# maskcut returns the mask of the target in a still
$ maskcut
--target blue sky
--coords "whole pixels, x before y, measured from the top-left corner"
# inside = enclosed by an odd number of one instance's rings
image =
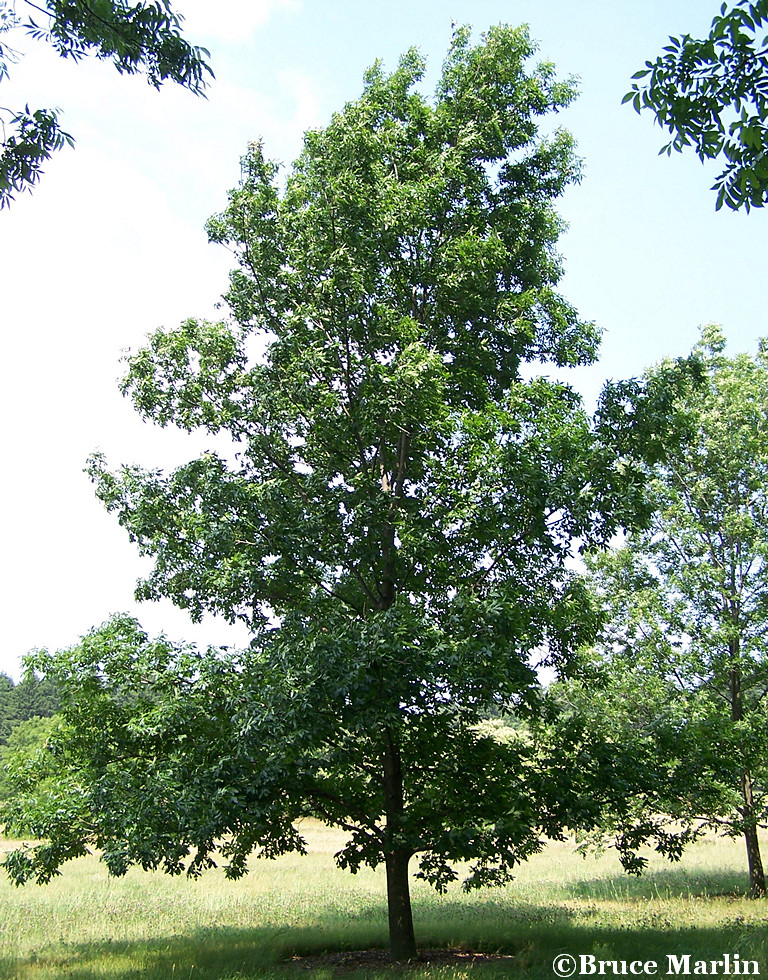
[[[605,331],[600,364],[568,377],[591,404],[605,378],[631,377],[662,357],[685,354],[696,340],[700,323],[722,322],[733,351],[754,351],[764,326],[766,214],[715,213],[711,185],[717,172],[691,156],[658,157],[664,134],[650,120],[619,104],[633,72],[659,51],[670,34],[704,34],[719,4],[694,0],[596,0],[492,2],[290,0],[178,0],[190,41],[209,47],[216,76],[207,101],[170,86],[156,93],[139,78],[120,77],[108,63],[62,61],[41,45],[18,37],[13,45],[26,52],[0,90],[2,105],[59,106],[77,145],[51,161],[38,189],[0,214],[0,313],[3,341],[0,392],[4,462],[0,493],[3,520],[0,595],[0,670],[18,674],[20,655],[35,646],[64,647],[115,611],[134,611],[148,630],[206,643],[243,642],[245,636],[214,620],[194,628],[182,613],[165,604],[136,605],[131,593],[143,565],[123,532],[95,499],[82,469],[88,453],[101,448],[111,461],[170,467],[194,455],[204,443],[142,425],[117,391],[121,354],[159,325],[172,326],[185,317],[213,315],[231,263],[225,249],[207,245],[203,222],[223,206],[248,140],[263,137],[268,155],[288,163],[298,154],[304,129],[323,124],[334,110],[360,93],[363,70],[377,57],[393,68],[400,53],[415,44],[430,60],[425,89],[432,88],[455,23],[471,23],[478,33],[494,23],[528,23],[544,58],[554,61],[561,76],[579,76],[581,98],[556,120],[574,133],[585,162],[583,183],[569,190],[559,209],[571,226],[561,242],[566,271],[561,291]]]

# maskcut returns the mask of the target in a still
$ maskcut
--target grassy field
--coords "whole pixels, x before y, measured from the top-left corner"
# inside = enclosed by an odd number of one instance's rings
[[[382,966],[346,968],[331,964],[304,964],[299,957],[328,950],[351,950],[386,945],[386,914],[383,873],[364,871],[356,876],[335,869],[332,856],[342,838],[322,827],[310,827],[311,854],[304,858],[290,856],[275,862],[255,862],[252,874],[235,883],[214,870],[196,882],[133,871],[121,880],[110,879],[95,857],[68,864],[62,877],[47,886],[16,889],[0,878],[0,977],[21,980],[97,980],[242,980],[298,977],[315,980],[391,977],[400,970]],[[591,954],[602,960],[657,960],[659,977],[666,975],[667,955],[691,954],[691,976],[695,961],[721,959],[725,952],[758,962],[761,976],[768,974],[768,902],[745,899],[744,853],[740,843],[711,839],[696,845],[676,867],[654,859],[648,874],[640,880],[624,877],[613,854],[581,859],[570,845],[553,845],[522,868],[518,879],[509,888],[464,895],[457,888],[442,898],[416,881],[412,893],[419,946],[497,951],[515,956],[502,962],[418,965],[407,969],[409,978],[555,977],[551,963],[558,953]],[[11,846],[0,839],[0,852]]]

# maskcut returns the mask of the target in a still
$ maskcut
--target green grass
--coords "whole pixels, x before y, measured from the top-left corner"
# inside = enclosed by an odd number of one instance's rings
[[[356,877],[336,869],[332,857],[342,838],[323,827],[310,828],[311,853],[305,858],[289,856],[276,862],[255,862],[250,876],[230,883],[216,870],[196,882],[133,871],[123,879],[110,879],[95,857],[72,862],[49,886],[17,889],[0,879],[0,978],[19,980],[97,980],[247,980],[300,977],[310,980],[332,980],[332,968],[303,969],[292,957],[328,950],[385,947],[387,938],[383,874],[362,870]],[[510,976],[553,979],[552,959],[558,952],[591,953],[602,959],[657,960],[663,977],[667,954],[691,953],[694,960],[720,958],[725,951],[759,961],[761,976],[768,972],[768,902],[746,899],[743,849],[739,842],[709,839],[692,848],[675,867],[653,858],[648,874],[639,880],[624,877],[613,854],[583,859],[568,845],[553,845],[522,868],[517,881],[507,888],[465,895],[457,888],[442,897],[416,881],[412,889],[418,945],[513,953],[516,959],[505,964],[414,967],[408,976],[445,980]],[[347,972],[349,979],[397,976],[396,970],[382,968]]]

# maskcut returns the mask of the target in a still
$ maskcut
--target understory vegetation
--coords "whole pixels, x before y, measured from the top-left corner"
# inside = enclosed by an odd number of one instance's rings
[[[76,860],[49,887],[16,889],[5,878],[0,883],[0,977],[18,980],[93,980],[97,978],[160,980],[247,980],[266,977],[373,978],[404,974],[418,978],[503,977],[552,978],[552,960],[559,952],[590,953],[602,959],[658,960],[662,976],[667,954],[691,954],[692,960],[721,958],[725,951],[766,964],[768,937],[764,907],[746,897],[748,885],[740,842],[708,837],[689,849],[676,866],[651,854],[648,872],[640,879],[625,876],[614,853],[580,857],[572,843],[554,844],[522,866],[518,878],[509,886],[465,896],[457,886],[442,898],[423,883],[412,882],[420,949],[448,948],[506,954],[514,958],[462,964],[417,964],[407,967],[357,965],[304,959],[326,952],[386,947],[388,936],[384,905],[385,875],[364,868],[353,878],[334,866],[333,855],[344,842],[340,833],[312,823],[309,830],[309,856],[286,855],[275,861],[253,862],[251,874],[238,881],[226,881],[220,870],[207,871],[198,883],[133,869],[122,879],[110,878],[95,856]],[[12,845],[0,840],[0,852]]]

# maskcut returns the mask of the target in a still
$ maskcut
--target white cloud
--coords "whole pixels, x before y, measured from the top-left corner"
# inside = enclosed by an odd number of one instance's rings
[[[288,162],[300,151],[303,129],[322,122],[316,85],[298,68],[275,73],[269,94],[219,76],[206,101],[170,85],[157,94],[141,80],[118,76],[110,65],[90,60],[74,67],[41,48],[30,50],[2,91],[10,100],[63,105],[63,124],[77,137],[77,146],[54,155],[33,195],[22,195],[2,217],[0,232],[0,325],[3,335],[0,408],[4,420],[4,456],[18,476],[0,485],[0,511],[9,516],[1,532],[3,553],[12,557],[0,567],[4,611],[0,650],[0,670],[18,670],[16,656],[35,645],[64,646],[116,610],[135,611],[148,629],[204,642],[245,642],[243,631],[233,634],[218,622],[201,631],[167,603],[136,606],[131,595],[137,577],[146,569],[122,530],[95,499],[82,469],[89,452],[103,448],[112,464],[132,461],[169,468],[199,453],[200,447],[171,432],[144,425],[117,391],[121,350],[140,345],[146,333],[161,325],[172,327],[188,315],[219,316],[213,307],[226,285],[232,258],[224,249],[208,245],[202,223],[224,205],[226,190],[238,181],[238,160],[249,140],[263,135],[269,156]]]
[[[292,11],[300,9],[300,0],[219,0],[215,4],[207,0],[177,0],[175,7],[185,18],[184,28],[186,37],[194,43],[196,34],[211,36],[224,41],[245,41],[267,22],[273,14],[281,10]]]
[[[317,86],[313,79],[296,69],[279,71],[278,79],[282,87],[294,103],[294,110],[292,116],[286,123],[288,131],[292,133],[299,131],[303,132],[310,128],[320,125],[326,121],[322,116],[322,110],[317,94]]]
[[[131,593],[141,564],[123,532],[95,499],[82,469],[89,452],[102,447],[114,463],[134,461],[174,465],[200,451],[172,434],[143,424],[117,390],[121,350],[141,344],[144,334],[162,324],[172,326],[188,315],[211,315],[213,302],[224,288],[230,260],[224,251],[208,246],[204,232],[181,219],[169,205],[167,190],[120,156],[97,149],[84,140],[75,151],[58,154],[32,196],[23,195],[2,217],[0,252],[3,286],[0,302],[3,349],[0,390],[4,459],[13,462],[14,477],[0,485],[0,510],[6,517],[2,530],[2,550],[9,558],[0,568],[0,589],[4,604],[0,669],[16,669],[12,658],[34,645],[63,646],[117,609],[136,609]],[[193,635],[183,616],[165,627],[182,635]]]

